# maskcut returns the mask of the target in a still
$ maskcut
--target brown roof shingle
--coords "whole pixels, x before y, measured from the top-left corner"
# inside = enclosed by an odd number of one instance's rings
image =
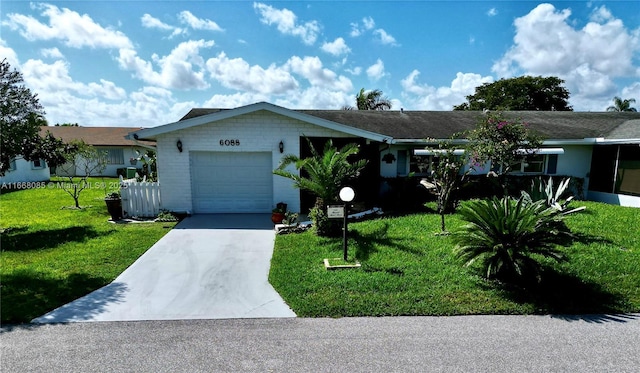
[[[98,146],[139,146],[132,140],[125,139],[125,136],[131,132],[137,131],[144,128],[138,127],[103,127],[47,126],[40,127],[40,134],[43,135],[48,131],[52,133],[54,137],[59,138],[66,142],[73,140],[82,140],[89,145]],[[138,142],[145,145],[153,145],[155,142],[142,141]]]

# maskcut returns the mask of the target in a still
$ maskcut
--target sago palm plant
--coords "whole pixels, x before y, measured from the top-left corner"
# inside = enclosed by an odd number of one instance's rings
[[[468,265],[480,260],[486,277],[507,282],[515,282],[533,277],[540,281],[540,264],[537,259],[544,256],[561,262],[565,257],[557,245],[565,245],[572,236],[571,232],[564,222],[564,213],[556,208],[547,206],[544,200],[533,202],[524,195],[518,199],[507,197],[471,202],[458,211],[467,223],[452,235],[456,245],[455,253]]]
[[[339,234],[340,225],[337,223],[337,233],[329,220],[323,217],[326,206],[337,202],[340,188],[344,187],[348,181],[357,177],[366,164],[366,160],[354,161],[350,158],[360,152],[357,144],[348,144],[338,150],[330,140],[326,142],[322,154],[316,150],[309,139],[307,139],[312,156],[307,158],[303,158],[290,154],[283,157],[278,168],[273,173],[293,180],[295,187],[313,193],[317,198],[312,217],[317,217],[314,221],[318,235],[332,235]],[[293,164],[298,172],[291,172],[285,168]]]

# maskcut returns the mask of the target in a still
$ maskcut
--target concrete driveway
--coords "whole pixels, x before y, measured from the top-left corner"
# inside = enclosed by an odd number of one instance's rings
[[[33,320],[38,323],[105,321],[258,318],[292,317],[296,316],[268,282],[268,273],[274,245],[275,233],[268,214],[226,214],[222,215],[195,215],[184,220],[160,240],[110,284],[87,295]]]

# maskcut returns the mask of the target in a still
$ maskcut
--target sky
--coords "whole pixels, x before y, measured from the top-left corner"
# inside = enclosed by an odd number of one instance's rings
[[[640,109],[640,1],[553,1],[548,3],[525,1],[155,1],[62,1],[36,2],[5,0],[0,5],[0,58],[22,73],[26,86],[36,93],[50,123],[77,123],[83,126],[135,126],[152,127],[177,121],[193,107],[232,108],[263,101],[293,109],[337,109],[354,104],[359,89],[380,89],[393,105],[392,110],[451,110],[484,83],[524,75],[560,77],[571,94],[569,102],[576,111],[605,111],[614,97],[635,98]]]

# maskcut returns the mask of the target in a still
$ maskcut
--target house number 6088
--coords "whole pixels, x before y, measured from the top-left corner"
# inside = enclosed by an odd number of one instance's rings
[[[240,144],[240,140],[236,139],[221,139],[219,143],[220,143],[220,146],[239,146]]]

